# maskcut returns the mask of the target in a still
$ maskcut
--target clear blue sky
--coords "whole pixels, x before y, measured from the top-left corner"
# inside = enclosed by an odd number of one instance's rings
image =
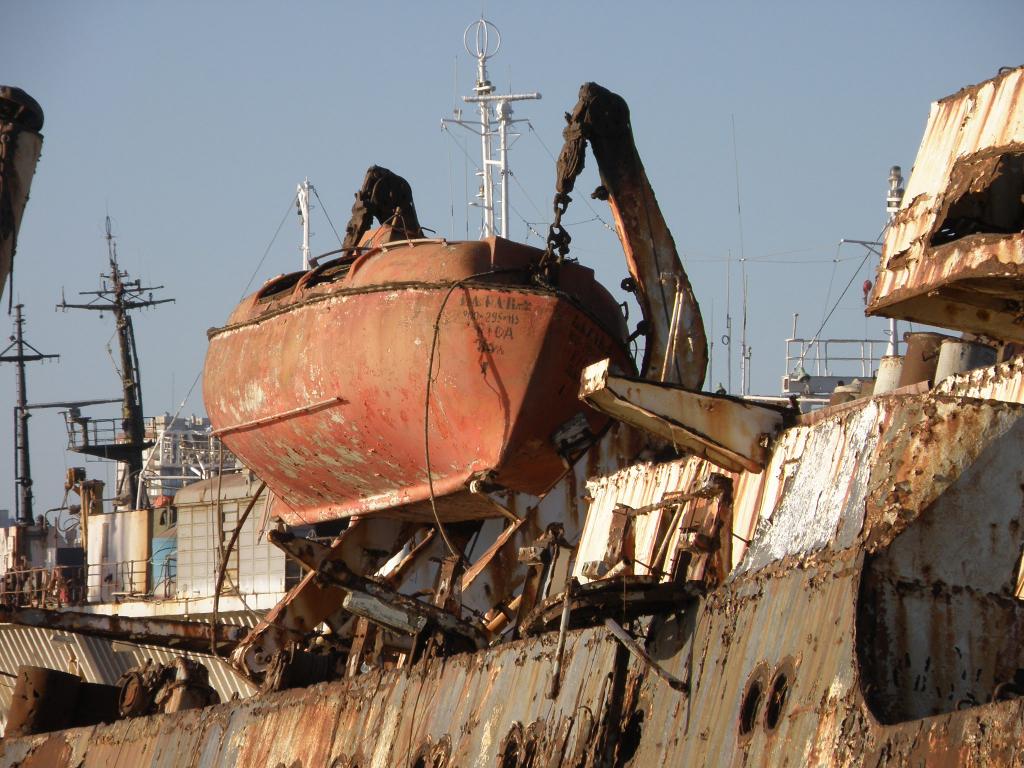
[[[490,2],[263,3],[1,1],[0,82],[25,88],[46,112],[44,150],[23,224],[14,280],[15,299],[26,304],[29,339],[42,351],[62,354],[58,364],[34,364],[29,371],[30,400],[111,397],[120,391],[106,347],[112,336],[110,317],[53,312],[62,291],[93,290],[105,265],[103,216],[112,215],[123,267],[178,300],[136,318],[147,413],[173,412],[203,365],[207,328],[221,324],[241,296],[303,176],[310,176],[337,227],[345,225],[353,193],[370,163],[385,165],[411,181],[422,223],[449,237],[466,234],[466,168],[461,149],[438,126],[472,82],[472,64],[462,47],[462,29],[483,11],[502,30],[503,46],[490,71],[498,87],[542,91],[543,100],[516,109],[533,123],[513,151],[513,238],[528,237],[525,223],[547,220],[553,188],[553,154],[560,149],[562,114],[574,104],[579,83],[592,79],[622,94],[630,103],[637,142],[711,328],[724,331],[727,256],[734,258],[731,301],[736,339],[740,319],[739,254],[747,258],[754,391],[776,393],[793,312],[801,313],[801,333],[812,335],[823,317],[827,297],[855,278],[824,334],[880,337],[884,321],[864,321],[859,285],[873,274],[874,260],[854,276],[862,251],[835,247],[840,238],[873,239],[883,226],[888,166],[912,165],[931,101],[995,74],[1000,66],[1023,63],[1024,2],[724,2],[720,3]],[[60,504],[64,468],[84,458],[63,452],[64,424],[56,413],[40,411],[31,424],[37,511]],[[613,288],[626,273],[617,240],[582,202],[580,194],[567,216],[577,255]],[[254,283],[298,267],[298,223],[290,213]],[[9,432],[0,431],[0,506],[13,506],[13,460]],[[314,250],[337,244],[319,211],[314,214]],[[14,369],[0,368],[2,403],[14,404]],[[203,410],[198,385],[183,413]],[[713,378],[725,380],[725,365],[718,345]],[[736,165],[742,204],[742,246],[737,212]],[[102,464],[89,463],[91,476],[113,478]],[[596,185],[592,160],[579,191]]]

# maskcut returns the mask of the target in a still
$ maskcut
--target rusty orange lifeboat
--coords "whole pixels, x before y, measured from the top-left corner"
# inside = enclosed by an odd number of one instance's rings
[[[225,326],[211,330],[204,375],[204,396],[209,415],[224,444],[269,485],[275,496],[275,514],[291,525],[372,513],[427,520],[432,496],[442,520],[493,517],[498,511],[486,495],[468,492],[471,483],[543,495],[608,424],[607,417],[586,407],[577,398],[581,370],[589,364],[608,357],[624,370],[632,370],[624,318],[614,299],[587,267],[567,262],[547,281],[536,280],[543,251],[498,238],[452,243],[441,239],[402,240],[374,246],[359,254],[271,280],[234,310]]]

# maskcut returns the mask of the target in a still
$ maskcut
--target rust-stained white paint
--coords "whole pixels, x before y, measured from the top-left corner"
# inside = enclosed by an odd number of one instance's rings
[[[930,247],[930,241],[950,201],[954,166],[960,161],[987,150],[1021,152],[1024,139],[1024,68],[1015,68],[933,104],[926,129],[900,209],[887,232],[881,261],[867,312],[881,314],[1007,338],[1021,338],[1022,333],[1012,309],[1001,310],[991,281],[1004,281],[1006,297],[1015,296],[1024,264],[1024,234],[971,235],[941,246]],[[940,295],[936,289],[947,288],[970,292],[978,289],[966,280],[980,277],[987,284],[982,295],[966,302],[962,294]]]

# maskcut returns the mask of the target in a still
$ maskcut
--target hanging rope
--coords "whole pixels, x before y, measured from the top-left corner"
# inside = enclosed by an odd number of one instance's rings
[[[272,238],[247,283],[240,297],[240,300],[244,298],[258,273],[275,242],[297,199],[297,195],[293,195],[277,228]]]
[[[453,545],[447,534],[438,514],[432,475],[432,469],[430,453],[430,430],[429,426],[431,393],[434,376],[434,365],[440,333],[440,322],[445,308],[453,292],[471,281],[487,276],[517,271],[517,269],[490,270],[465,277],[451,284],[445,294],[437,313],[433,327],[433,336],[429,355],[424,405],[424,450],[430,505],[436,526],[450,553],[456,557],[463,557]]]
[[[216,645],[216,631],[219,609],[219,598],[227,571],[227,559],[230,555],[236,543],[244,524],[266,486],[265,482],[261,481],[260,485],[239,519],[226,547],[221,550],[221,560],[215,585],[211,626],[211,654],[218,657]],[[218,505],[219,507],[220,496],[218,492]],[[240,597],[242,592],[236,588]]]

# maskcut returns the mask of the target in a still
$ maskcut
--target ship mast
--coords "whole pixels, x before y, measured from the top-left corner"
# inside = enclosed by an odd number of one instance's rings
[[[140,485],[143,468],[143,451],[154,444],[146,441],[141,382],[131,311],[174,301],[174,299],[154,299],[152,292],[164,286],[142,286],[140,280],[128,280],[128,273],[119,269],[115,240],[108,215],[105,224],[106,238],[108,247],[109,274],[101,274],[102,286],[100,290],[79,293],[95,297],[87,304],[70,304],[63,300],[57,307],[62,310],[79,309],[111,313],[114,317],[119,350],[119,372],[123,389],[121,428],[121,435],[110,435],[113,439],[95,441],[88,439],[88,432],[81,443],[70,445],[72,450],[118,461],[126,465],[125,480],[128,487],[119,489],[133,504],[143,503]]]
[[[30,459],[28,420],[30,415],[27,399],[27,387],[25,363],[59,358],[59,355],[41,353],[24,339],[24,326],[23,305],[19,303],[15,307],[15,324],[14,335],[10,337],[10,343],[0,354],[0,362],[11,362],[17,364],[17,403],[14,410],[15,420],[16,480],[18,491],[16,498],[16,522],[21,525],[31,525],[34,521],[33,498]]]
[[[886,200],[887,228],[892,227],[904,194],[903,179],[900,165],[895,165],[890,168],[888,192]],[[898,326],[896,318],[892,317],[889,321],[889,342],[886,353],[887,356],[895,356],[899,354]]]
[[[303,270],[311,269],[310,254],[310,192],[314,189],[307,176],[304,181],[297,186],[296,203],[297,209],[302,225],[302,242],[301,249]]]
[[[509,140],[518,136],[509,129],[516,123],[525,121],[512,119],[512,102],[541,99],[541,94],[537,92],[498,94],[489,79],[486,64],[499,50],[501,41],[500,33],[492,23],[481,17],[467,27],[464,33],[464,44],[467,52],[477,60],[477,72],[473,95],[462,97],[463,102],[478,104],[479,122],[463,120],[461,108],[456,110],[454,118],[442,120],[442,128],[453,123],[479,136],[481,148],[481,166],[476,175],[481,178],[480,203],[470,204],[480,207],[482,215],[481,238],[495,236],[495,174],[497,174],[499,191],[498,212],[499,236],[508,239],[509,185],[510,170],[508,163]],[[497,144],[497,152],[495,157],[495,140]]]

